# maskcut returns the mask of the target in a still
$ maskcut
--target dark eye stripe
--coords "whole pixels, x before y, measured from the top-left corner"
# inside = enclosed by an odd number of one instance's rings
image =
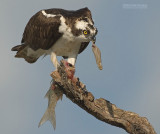
[[[86,18],[82,18],[79,20],[82,20],[86,22],[88,22],[88,19]]]
[[[88,19],[87,18],[83,18],[84,21],[87,22],[88,22]]]
[[[88,26],[90,29],[94,29],[94,26],[90,24],[88,24]]]
[[[90,32],[91,31],[87,30],[87,33],[90,34]]]

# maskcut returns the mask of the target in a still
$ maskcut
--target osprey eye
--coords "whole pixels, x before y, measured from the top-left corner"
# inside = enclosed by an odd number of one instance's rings
[[[86,36],[88,33],[85,29],[83,32]]]

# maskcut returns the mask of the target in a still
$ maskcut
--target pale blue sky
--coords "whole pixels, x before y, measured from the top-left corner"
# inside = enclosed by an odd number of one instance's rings
[[[49,56],[43,59],[40,58],[36,64],[28,64],[22,59],[14,59],[14,53],[9,50],[14,46],[20,44],[24,28],[30,17],[41,9],[52,8],[77,9],[88,6],[92,13],[95,24],[99,31],[96,44],[102,51],[103,70],[99,71],[96,65],[93,53],[92,54],[91,45],[79,56],[76,65],[76,76],[87,85],[87,89],[93,93],[96,98],[103,97],[125,110],[132,111],[148,118],[150,122],[154,127],[157,133],[160,133],[160,59],[160,7],[159,9],[160,1],[158,0],[103,0],[48,0],[41,0],[37,1],[29,0],[0,0],[0,52],[1,54],[0,59],[1,63],[0,78],[0,133],[5,134],[9,134],[13,133],[20,134],[45,134],[65,134],[63,133],[71,134],[105,134],[125,134],[126,132],[119,128],[113,127],[98,120],[74,104],[64,96],[62,101],[58,102],[56,109],[57,128],[55,132],[49,122],[45,123],[42,127],[38,128],[38,124],[47,106],[47,99],[43,98],[49,87],[50,81],[51,79],[50,74],[54,69]]]

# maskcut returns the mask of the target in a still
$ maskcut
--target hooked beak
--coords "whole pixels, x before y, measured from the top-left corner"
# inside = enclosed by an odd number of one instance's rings
[[[96,41],[96,36],[98,32],[97,27],[95,30],[95,34],[92,38],[92,42],[95,43]]]
[[[95,35],[92,39],[92,42],[95,43],[96,42],[96,38]]]

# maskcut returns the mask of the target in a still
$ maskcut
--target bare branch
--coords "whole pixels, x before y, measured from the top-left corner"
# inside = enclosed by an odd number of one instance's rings
[[[104,99],[103,98],[95,99],[92,93],[88,92],[85,86],[82,82],[80,82],[78,78],[73,78],[72,80],[68,78],[68,74],[66,70],[65,71],[65,66],[63,61],[61,61],[61,65],[58,69],[58,74],[56,71],[51,74],[52,78],[55,80],[55,84],[71,101],[75,103],[90,114],[97,118],[98,119],[107,123],[111,125],[116,126],[122,128],[131,134],[156,134],[153,127],[151,125],[145,117],[141,117],[137,114],[132,112],[126,111],[119,108],[115,105]],[[70,67],[71,69],[74,67]]]

